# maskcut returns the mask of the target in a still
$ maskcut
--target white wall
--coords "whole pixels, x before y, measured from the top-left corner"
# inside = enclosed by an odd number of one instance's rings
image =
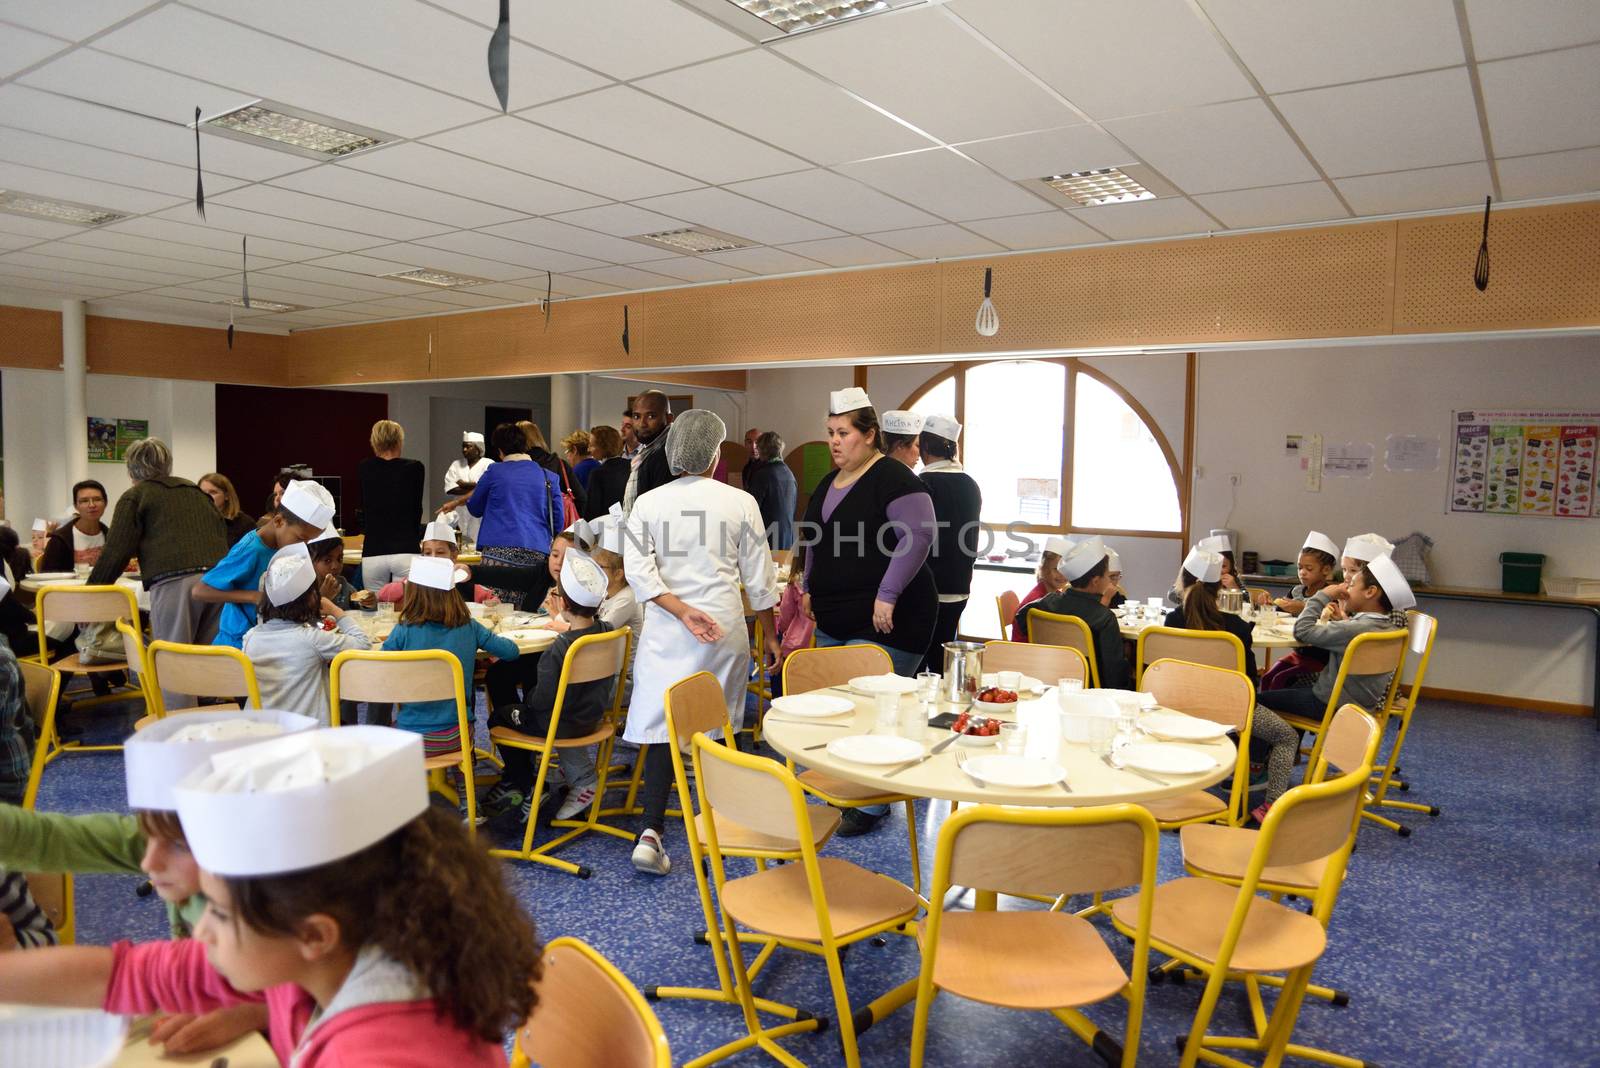
[[[591,375],[589,379],[589,409],[591,425],[608,425],[620,428],[622,410],[626,407],[626,399],[653,387],[671,395],[689,395],[693,397],[695,407],[715,412],[727,425],[729,441],[742,441],[746,428],[762,424],[746,422],[752,418],[747,393],[735,390],[722,390],[696,385]],[[576,427],[556,427],[556,436],[562,436]]]
[[[0,398],[3,402],[6,519],[25,532],[37,516],[56,518],[70,506],[70,485],[62,452],[64,395],[61,372],[0,368]],[[193,480],[215,468],[215,385],[205,382],[91,374],[87,376],[87,415],[107,419],[148,419],[151,435],[166,441],[174,453],[174,474]],[[112,505],[130,483],[122,463],[90,463],[88,476],[105,484]]]

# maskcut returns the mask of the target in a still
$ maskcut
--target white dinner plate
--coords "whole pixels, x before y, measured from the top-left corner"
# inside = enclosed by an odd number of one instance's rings
[[[1169,710],[1149,712],[1140,719],[1140,728],[1160,739],[1182,741],[1209,741],[1223,738],[1228,732],[1227,725]]]
[[[804,693],[777,697],[772,703],[772,708],[786,715],[804,718],[826,718],[855,711],[854,703],[845,698],[834,695],[819,693]]]
[[[78,578],[75,571],[40,571],[31,573],[28,577],[34,579],[47,582],[54,582]]]
[[[96,1010],[0,1006],[0,1065],[59,1065],[68,1068],[97,1068],[114,1063],[122,1049],[127,1030],[127,1019]]]
[[[890,674],[870,676],[861,676],[850,679],[848,684],[851,688],[868,695],[887,693],[901,695],[914,692],[918,685],[916,679]]]
[[[1016,788],[1037,788],[1053,785],[1065,776],[1065,771],[1053,761],[1036,759],[1008,754],[987,754],[966,760],[966,768],[970,774],[987,783]]]
[[[1212,770],[1217,766],[1216,761],[1206,755],[1187,748],[1150,743],[1135,743],[1122,747],[1117,754],[1121,761],[1130,766],[1145,771],[1158,774],[1181,775],[1196,774]]]
[[[551,631],[535,628],[522,628],[499,632],[499,636],[506,638],[514,642],[524,642],[541,641],[551,636]]]
[[[1018,687],[1019,692],[1042,693],[1046,688],[1046,684],[1040,680],[1030,676],[1022,675]],[[985,672],[982,676],[982,688],[999,687],[998,672]]]
[[[868,734],[835,738],[827,744],[827,752],[837,758],[863,764],[878,765],[899,764],[916,758],[924,754],[925,748],[922,743],[896,735],[882,735]]]

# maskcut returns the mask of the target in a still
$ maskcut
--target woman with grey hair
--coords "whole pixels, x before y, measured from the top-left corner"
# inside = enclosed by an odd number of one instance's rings
[[[648,748],[644,754],[644,828],[633,852],[633,864],[642,871],[665,875],[671,866],[662,844],[667,795],[672,779],[668,733],[663,712],[665,689],[688,675],[707,670],[720,680],[731,721],[737,730],[743,721],[750,657],[741,584],[766,636],[765,660],[775,665],[779,651],[772,611],[778,600],[774,571],[758,506],[750,495],[711,478],[727,428],[713,412],[695,409],[681,413],[666,432],[665,454],[674,481],[639,495],[625,522],[623,544],[626,578],[643,610],[645,622],[634,662],[634,681],[624,739]]]
[[[172,475],[173,457],[167,444],[156,438],[144,438],[129,445],[124,462],[133,485],[118,498],[106,543],[88,581],[93,585],[113,583],[135,556],[139,559],[142,584],[149,593],[152,638],[182,643],[209,644],[215,636],[221,605],[201,604],[191,599],[191,588],[228,552],[226,526],[209,495],[194,482]],[[165,694],[167,708],[192,706],[194,699],[175,694]]]

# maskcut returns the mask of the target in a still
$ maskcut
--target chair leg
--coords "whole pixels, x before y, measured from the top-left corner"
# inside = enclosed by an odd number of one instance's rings
[[[831,940],[824,942],[822,955],[826,964],[837,1013],[840,1042],[845,1058],[846,1068],[861,1068],[860,1057],[857,1040],[857,1035],[847,989],[844,980],[838,945]]]
[[[1226,979],[1224,970],[1212,968],[1200,1003],[1182,1049],[1180,1068],[1194,1068],[1198,1061],[1206,1032],[1213,1015]]]
[[[922,893],[922,881],[918,837],[918,829],[914,799],[908,797],[904,802],[908,827],[910,861],[912,877],[912,887],[918,898],[927,904]]]
[[[910,1068],[922,1068],[924,1062],[927,1024],[933,998],[937,992],[932,979],[932,946],[923,952],[922,966],[917,982],[917,986],[909,1064]]]

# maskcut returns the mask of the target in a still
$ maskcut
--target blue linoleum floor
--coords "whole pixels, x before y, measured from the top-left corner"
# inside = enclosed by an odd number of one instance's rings
[[[1402,815],[1417,832],[1406,840],[1376,826],[1364,829],[1315,980],[1351,992],[1347,1008],[1307,999],[1295,1040],[1393,1066],[1600,1065],[1600,934],[1600,784],[1600,738],[1594,720],[1425,701],[1403,761],[1414,784],[1412,797],[1442,806],[1442,816]],[[546,938],[573,934],[599,947],[639,985],[713,985],[710,953],[690,940],[701,918],[680,827],[668,827],[667,847],[679,869],[665,879],[639,874],[629,864],[630,843],[595,834],[560,854],[594,869],[587,881],[547,869],[507,861],[507,874]],[[933,1008],[929,1065],[1098,1065],[1099,1059],[1049,1016],[996,1009],[944,995]],[[157,898],[137,898],[132,876],[84,876],[77,880],[78,936],[84,942],[167,937],[165,915]],[[84,813],[125,808],[120,753],[65,756],[45,770],[39,808]],[[677,1061],[687,1060],[743,1032],[736,1007],[667,1000],[656,1005]],[[885,946],[858,945],[843,965],[853,1000],[858,1006],[916,974],[919,956],[912,940],[895,937]],[[1195,983],[1150,987],[1140,1063],[1176,1064],[1172,1037],[1186,1031],[1201,992]],[[823,964],[815,957],[780,953],[758,981],[758,993],[833,1015]],[[875,832],[857,839],[835,839],[828,851],[889,874],[902,876],[907,859],[903,815],[898,811]],[[871,1067],[906,1064],[911,1018],[909,1006],[862,1034],[862,1061]],[[842,1065],[835,1032],[786,1038],[785,1047],[809,1065]],[[1247,1023],[1242,994],[1225,993],[1214,1029],[1242,1033]],[[919,806],[924,865],[931,865],[934,837],[947,805]],[[1116,1000],[1088,1010],[1092,1018],[1120,1036],[1124,1013]],[[1177,836],[1163,836],[1162,876],[1179,874]],[[770,1063],[764,1055],[748,1052],[730,1064]],[[510,846],[512,829],[495,827],[489,835]],[[1109,939],[1125,958],[1122,938]]]

